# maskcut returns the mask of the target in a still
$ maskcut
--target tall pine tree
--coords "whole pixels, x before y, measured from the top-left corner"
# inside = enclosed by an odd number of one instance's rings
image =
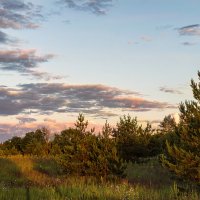
[[[180,113],[180,121],[178,127],[176,131],[177,133],[177,137],[179,138],[179,142],[175,144],[166,141],[166,148],[167,152],[165,156],[163,155],[162,159],[162,163],[177,175],[182,178],[190,180],[200,184],[200,82],[196,83],[192,78],[191,83],[191,87],[193,92],[194,100],[190,101],[185,101],[185,103],[181,103],[179,107]],[[200,72],[198,72],[198,77],[200,81]]]

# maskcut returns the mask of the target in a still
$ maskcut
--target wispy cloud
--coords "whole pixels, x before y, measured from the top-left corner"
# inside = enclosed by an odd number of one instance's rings
[[[8,44],[13,42],[13,40],[11,40],[7,34],[1,31],[0,32],[0,44]]]
[[[152,125],[157,125],[162,121],[160,120],[149,120],[151,121],[147,120],[139,120],[140,123],[150,123]]]
[[[60,122],[53,119],[47,118],[42,121],[35,121],[34,122],[34,118],[25,117],[25,122],[26,120],[26,119],[31,121],[32,120],[33,122],[28,123],[30,122],[20,123],[22,122],[4,123],[0,122],[0,142],[10,139],[14,136],[23,136],[28,132],[34,131],[37,129],[43,128],[43,127],[47,128],[50,132],[50,137],[54,135],[55,133],[59,133],[60,131],[64,130],[69,127],[74,127],[74,122]],[[94,123],[89,123],[88,130],[89,130],[94,127],[97,134],[102,128],[102,125]]]
[[[160,90],[162,92],[174,94],[184,94],[182,92],[176,89],[165,87],[160,87],[159,91]]]
[[[145,35],[144,35],[140,37],[141,40],[147,42],[151,42],[153,40],[152,37]]]
[[[23,124],[30,123],[37,121],[35,118],[28,117],[24,116],[20,116],[16,118],[18,119],[16,120],[19,120],[19,124]]]
[[[182,45],[187,46],[192,46],[198,44],[194,42],[183,42]]]
[[[183,26],[185,27],[178,28],[178,31],[180,35],[195,36],[200,36],[200,24],[192,24],[194,25]]]
[[[66,113],[72,112],[77,113],[81,112],[90,114],[94,116],[108,116],[113,115],[120,110],[125,112],[125,110],[130,111],[140,112],[149,111],[154,109],[161,110],[161,109],[174,108],[174,106],[164,102],[152,101],[148,100],[138,97],[139,94],[134,92],[111,87],[102,85],[69,85],[58,83],[51,84],[45,83],[39,83],[37,84],[29,84],[19,85],[17,89],[1,87],[0,90],[0,115],[16,115],[22,113],[36,113],[40,114],[61,113]]]
[[[49,118],[44,118],[44,122],[56,123],[56,120]]]
[[[173,25],[167,24],[169,25],[164,25],[158,26],[157,25],[156,30],[162,30],[160,31],[167,30],[173,28]]]
[[[108,11],[108,9],[112,6],[113,2],[113,0],[59,0],[59,2],[65,4],[67,7],[72,8],[78,10],[84,11],[88,11],[97,15],[105,15]]]
[[[0,122],[0,142],[2,142],[11,138],[14,136],[23,136],[28,132],[34,131],[39,128],[45,127],[49,129],[50,130],[52,134],[60,132],[62,130],[66,129],[68,125],[72,125],[72,124],[61,122],[63,123],[55,122],[42,122],[32,121],[31,123],[27,122],[23,123],[19,122],[11,123],[4,123]],[[27,120],[29,120],[28,117]],[[31,121],[31,118],[30,119]]]
[[[53,54],[39,55],[35,49],[28,49],[26,50],[16,49],[14,50],[0,50],[0,69],[6,71],[14,71],[20,73],[21,75],[28,76],[32,76],[39,79],[43,79],[47,80],[52,79],[58,79],[63,78],[60,76],[54,76],[46,72],[41,72],[36,70],[35,68],[38,68],[40,64],[47,62],[55,56]]]
[[[52,54],[38,55],[36,49],[30,49],[26,50],[18,49],[13,49],[9,50],[0,50],[0,70],[9,71],[14,71],[19,73],[24,76],[30,76],[39,79],[49,80],[52,79],[60,79],[64,77],[58,76],[54,76],[46,72],[42,72],[37,69],[42,63],[47,62],[54,57]],[[41,7],[30,3],[19,0],[0,0],[0,29],[9,29],[7,28],[16,29],[21,29],[25,28],[30,29],[34,29],[39,26],[38,21],[44,18],[41,13]],[[6,33],[0,30],[0,44],[3,45],[15,44],[19,41],[17,39],[9,37]]]
[[[35,49],[31,49],[25,50],[17,49],[15,50],[1,50],[0,53],[0,63],[4,65],[3,69],[10,70],[26,72],[26,69],[31,68],[35,68],[40,63],[46,62],[51,58],[54,56],[52,54],[48,54],[43,56],[37,55],[36,51]]]
[[[30,28],[36,28],[39,26],[36,19],[40,19],[42,18],[41,11],[39,6],[36,6],[31,3],[25,3],[24,1],[18,0],[0,0],[0,28],[11,28],[15,29]]]

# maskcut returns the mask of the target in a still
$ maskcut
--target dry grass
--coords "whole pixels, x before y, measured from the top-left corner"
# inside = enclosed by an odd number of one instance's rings
[[[27,178],[29,180],[29,184],[33,185],[42,186],[49,186],[61,184],[61,180],[59,178],[51,177],[44,173],[42,173],[34,168],[35,160],[38,158],[34,158],[29,156],[24,156],[19,155],[15,156],[11,156],[7,158],[9,159],[18,166],[23,176]]]
[[[0,199],[3,200],[21,200],[25,199],[38,200],[107,200],[178,200],[199,200],[198,192],[192,191],[185,193],[180,192],[176,184],[171,185],[173,186],[164,185],[161,187],[151,187],[141,184],[135,184],[133,185],[125,179],[120,182],[111,183],[107,182],[96,182],[95,178],[81,177],[68,177],[58,174],[56,163],[51,161],[52,158],[36,158],[28,156],[11,156],[4,158],[0,158]],[[137,177],[139,175],[143,178],[137,181],[143,180],[147,173],[145,170],[150,170],[151,166],[142,166],[141,170],[139,165],[135,166],[136,171],[135,171],[131,178]],[[153,176],[152,180],[154,180],[156,173],[155,175],[147,176],[147,179]],[[132,168],[129,168],[130,172],[133,173],[134,167],[133,165]],[[159,172],[154,170],[150,173]],[[12,183],[11,185],[3,183]],[[154,162],[153,166],[156,166]]]

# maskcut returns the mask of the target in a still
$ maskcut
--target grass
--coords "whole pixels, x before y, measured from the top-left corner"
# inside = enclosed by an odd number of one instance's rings
[[[9,187],[22,186],[27,184],[27,178],[24,176],[23,175],[20,169],[12,160],[5,158],[0,158],[0,185],[3,187]]]
[[[57,177],[56,174],[53,176],[51,176],[47,173],[49,172],[53,173],[53,168],[54,170],[56,166],[54,166],[55,160],[53,164],[49,158],[49,162],[46,162],[46,159],[30,157],[31,156],[10,156],[9,159],[19,167],[23,176],[27,178],[29,181],[29,185],[34,186],[40,186],[40,187],[56,185],[60,184],[62,182],[60,178],[61,177]],[[46,163],[46,171],[44,170],[45,168],[44,162],[45,163]]]
[[[63,200],[67,199],[72,200],[72,199],[77,200],[108,200],[138,200],[176,200],[174,199],[181,200],[198,200],[199,198],[196,192],[192,192],[188,194],[185,193],[179,194],[178,190],[171,188],[153,190],[150,188],[140,186],[122,185],[124,184],[114,185],[111,184],[107,185],[95,185],[97,184],[84,185],[81,183],[73,185],[62,185],[55,187],[49,186],[51,187],[45,187],[41,188],[37,187],[23,188],[9,188],[0,189],[0,199],[11,200],[19,199],[21,200],[25,199],[38,200]]]
[[[200,197],[196,191],[180,192],[177,185],[170,180],[164,169],[162,169],[158,162],[154,160],[144,164],[129,164],[127,171],[129,181],[123,180],[120,182],[111,183],[102,181],[103,182],[97,182],[94,178],[82,177],[66,177],[53,158],[38,158],[18,156],[13,156],[5,158],[0,158],[0,200],[53,200],[138,200],[176,200],[198,200]],[[163,175],[163,180],[159,177]]]
[[[47,175],[52,177],[57,178],[60,176],[64,175],[63,171],[62,169],[56,161],[55,158],[38,158],[36,159],[35,160],[34,165],[34,169],[42,173],[47,174]]]
[[[129,163],[127,167],[126,173],[130,183],[134,184],[138,184],[149,187],[168,187],[173,184],[173,179],[172,181],[171,175],[167,170],[162,167],[158,160],[159,159],[154,158],[142,163]]]

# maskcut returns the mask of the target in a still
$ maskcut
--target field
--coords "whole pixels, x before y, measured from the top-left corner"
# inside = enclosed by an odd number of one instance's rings
[[[181,200],[196,200],[200,199],[196,190],[188,189],[181,190],[174,181],[170,180],[170,174],[162,168],[158,162],[154,159],[142,164],[129,164],[127,170],[127,179],[108,181],[102,180],[98,181],[90,177],[66,177],[64,173],[54,159],[50,158],[37,158],[25,156],[12,156],[8,157],[0,157],[0,200],[77,200],[96,200],[129,200],[174,200],[174,199]]]

